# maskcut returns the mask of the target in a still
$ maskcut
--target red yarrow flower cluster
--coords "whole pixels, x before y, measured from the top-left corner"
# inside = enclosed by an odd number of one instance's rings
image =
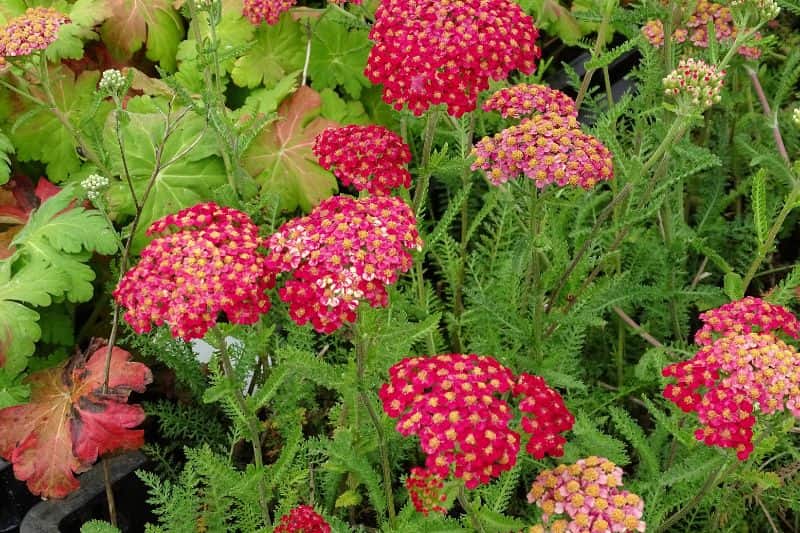
[[[295,5],[296,0],[244,0],[243,7],[243,13],[245,17],[249,19],[252,24],[259,25],[264,22],[270,25],[274,25],[278,23],[281,15]]]
[[[537,383],[524,373],[518,380],[510,370],[491,357],[459,354],[448,354],[429,357],[408,357],[390,368],[390,382],[383,385],[379,392],[385,412],[391,417],[399,419],[396,428],[403,436],[418,435],[422,450],[427,454],[426,467],[429,474],[444,478],[451,474],[463,480],[467,488],[471,489],[489,482],[514,466],[520,446],[520,435],[508,425],[514,416],[512,407],[501,397],[507,393],[524,396],[522,401],[548,396],[540,391],[545,382]],[[523,423],[523,430],[535,430],[530,437],[545,444],[547,454],[558,456],[564,449],[550,436],[553,429],[560,426],[552,423],[552,409],[560,413],[562,404],[541,406],[541,411],[528,404],[525,412],[534,415],[528,423]],[[540,418],[540,428],[533,423]]]
[[[674,378],[677,383],[666,385],[664,396],[686,412],[696,412],[702,425],[694,435],[706,444],[736,449],[738,459],[745,460],[753,450],[752,438],[755,421],[754,408],[767,415],[787,408],[795,416],[800,417],[800,354],[776,335],[782,333],[795,339],[800,336],[800,322],[789,310],[754,297],[747,297],[701,314],[703,326],[695,335],[695,341],[702,347],[692,359],[667,366],[662,372],[663,376]]]
[[[488,98],[482,107],[484,111],[499,111],[504,118],[519,118],[531,115],[535,112],[544,113],[553,113],[563,116],[577,116],[577,109],[574,100],[564,93],[544,85],[532,84],[520,84],[515,86],[498,90]]]
[[[527,16],[516,2],[508,0],[385,0],[379,5],[370,37],[375,43],[368,58],[365,74],[374,83],[383,85],[383,100],[399,110],[406,106],[416,115],[420,115],[432,105],[445,104],[450,114],[457,117],[476,108],[478,93],[488,88],[488,79],[505,79],[513,69],[531,74],[542,51],[534,44],[539,35],[531,17]]]
[[[405,485],[415,509],[426,516],[431,512],[436,512],[445,513],[448,511],[440,505],[446,500],[446,496],[443,491],[444,483],[442,478],[423,468],[418,467],[414,467],[405,481]]]
[[[642,519],[644,503],[638,495],[622,489],[622,470],[611,461],[602,457],[590,456],[571,465],[560,465],[554,469],[544,471],[537,476],[528,495],[528,501],[537,505],[543,511],[542,516],[544,523],[531,528],[531,533],[558,532],[580,533],[589,532],[645,532],[645,523]],[[564,514],[567,518],[550,519]]]
[[[270,308],[270,302],[264,291],[274,284],[274,276],[266,267],[266,258],[257,250],[263,243],[257,227],[245,213],[211,203],[203,203],[158,220],[146,231],[149,236],[157,236],[142,252],[140,262],[126,273],[113,294],[117,302],[128,310],[123,316],[137,333],[147,332],[154,325],[169,324],[172,336],[186,340],[203,337],[209,328],[214,326],[220,311],[224,311],[230,323],[251,324]]]
[[[542,459],[546,455],[559,457],[563,455],[566,439],[560,434],[571,429],[575,421],[574,417],[567,408],[561,396],[554,390],[547,385],[544,379],[538,376],[527,374],[521,374],[514,386],[513,391],[514,395],[524,398],[519,402],[519,409],[523,415],[521,419],[522,430],[531,435],[525,450],[536,459]]]
[[[411,153],[409,148],[399,135],[383,127],[374,125],[364,126],[350,125],[339,128],[328,128],[317,136],[313,148],[321,166],[333,172],[345,186],[352,185],[359,191],[367,190],[370,194],[383,195],[391,194],[392,189],[399,187],[410,188],[411,176],[406,166],[411,160]]]
[[[289,515],[284,515],[274,529],[274,533],[331,533],[331,527],[322,516],[315,512],[311,506],[305,505],[300,505],[290,511]]]
[[[69,18],[65,15],[52,8],[36,7],[27,9],[25,13],[8,21],[6,25],[0,29],[0,58],[30,55],[38,50],[44,50],[57,39],[58,30],[62,25],[70,22]]]
[[[730,334],[745,334],[755,331],[763,332],[780,331],[794,339],[800,338],[800,322],[794,314],[782,306],[771,304],[759,298],[749,296],[700,314],[700,318],[704,325],[695,335],[695,342],[700,345],[708,345],[713,343],[715,333],[722,336],[726,336]]]
[[[681,43],[688,40],[696,48],[708,48],[709,42],[708,23],[712,22],[717,42],[721,44],[733,43],[736,38],[738,31],[734,23],[730,7],[705,0],[700,0],[697,4],[696,8],[686,23],[685,27],[677,28],[673,33],[673,41]],[[642,28],[642,32],[646,39],[655,47],[661,47],[664,43],[664,32],[663,23],[659,20],[650,20]],[[743,57],[755,60],[761,56],[761,49],[751,46],[740,46],[737,51]],[[757,40],[762,37],[758,33],[753,37]]]
[[[511,126],[491,137],[485,137],[474,146],[472,154],[476,157],[471,169],[484,170],[489,181],[496,186],[523,175],[534,181],[537,187],[541,188],[554,183],[560,186],[576,185],[588,190],[599,182],[610,180],[613,176],[612,154],[598,139],[581,131],[579,122],[574,115],[565,116],[549,112],[523,120],[520,124]]]
[[[291,277],[279,292],[281,299],[290,304],[290,315],[295,322],[302,325],[310,321],[316,330],[323,333],[333,332],[346,322],[355,322],[358,304],[364,300],[374,307],[385,306],[388,300],[386,286],[396,282],[400,273],[406,272],[412,267],[412,258],[408,250],[421,249],[422,245],[416,226],[416,220],[410,207],[401,199],[389,196],[373,196],[357,199],[346,196],[336,196],[325,200],[307,216],[289,221],[270,237],[267,244],[271,251],[268,257],[267,267],[277,272],[291,272]]]

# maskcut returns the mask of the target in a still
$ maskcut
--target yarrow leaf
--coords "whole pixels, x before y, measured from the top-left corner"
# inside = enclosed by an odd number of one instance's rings
[[[152,379],[152,374],[144,364],[131,362],[129,353],[115,346],[112,351],[108,393],[102,393],[105,361],[107,347],[101,343],[93,345],[94,350],[85,362],[78,357],[52,368],[33,373],[26,380],[32,391],[30,404],[0,409],[0,425],[4,430],[0,435],[0,456],[13,463],[15,475],[26,483],[31,492],[48,498],[63,498],[80,485],[74,475],[87,470],[102,454],[117,450],[138,449],[143,443],[144,431],[133,429],[144,420],[145,414],[140,406],[126,404],[131,391],[143,392]]]

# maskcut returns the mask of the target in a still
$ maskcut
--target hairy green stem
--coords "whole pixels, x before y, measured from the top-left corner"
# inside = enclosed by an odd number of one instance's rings
[[[357,326],[353,330],[355,347],[359,397],[361,402],[367,410],[377,435],[383,474],[383,482],[390,527],[396,530],[396,512],[393,493],[391,467],[388,454],[388,447],[380,418],[366,392],[368,388],[364,378],[366,367],[367,348],[365,344],[366,338]]]
[[[461,337],[461,318],[464,312],[463,291],[465,280],[469,230],[469,202],[467,197],[462,204],[461,209],[459,261],[455,287],[453,291],[454,295],[453,311],[455,327],[452,344],[455,353],[461,353],[463,349],[463,343]],[[472,146],[475,124],[475,113],[470,113],[469,124],[468,128],[461,143],[462,151],[461,158],[465,160],[468,156],[468,147]],[[466,189],[470,184],[471,169],[465,166],[461,174],[461,180],[462,188]]]
[[[602,20],[598,29],[596,42],[593,50],[592,57],[596,57],[604,48],[610,21],[613,10],[614,4],[609,0],[603,14]],[[593,75],[596,69],[586,69],[584,76],[575,101],[576,110],[579,110],[586,95]]]
[[[250,412],[235,374],[227,349],[227,343],[225,335],[216,326],[209,331],[212,338],[216,340],[218,354],[223,367],[224,376],[233,384],[234,398],[242,414],[247,417],[245,421],[248,430],[256,467],[259,471],[258,485],[259,501],[263,518],[267,526],[271,526],[271,521],[268,503],[266,486],[263,476],[263,453],[257,419]]]
[[[423,148],[420,167],[421,171],[415,187],[412,209],[416,217],[420,217],[428,188],[430,179],[430,173],[428,168],[437,126],[441,112],[439,108],[434,108],[429,111],[423,137]],[[424,278],[424,266],[422,261],[423,255],[420,260],[415,262],[413,270],[413,277],[417,290],[418,303],[421,308],[427,310],[427,290]],[[432,330],[426,336],[427,347],[429,354],[433,355],[437,352],[435,340]]]
[[[58,119],[77,145],[84,157],[97,167],[100,172],[106,176],[110,176],[111,172],[96,152],[84,139],[77,128],[75,128],[67,115],[62,112],[57,103],[50,87],[49,71],[46,56],[41,51],[39,64],[40,84],[46,98],[45,102],[47,107],[54,116]]]
[[[477,532],[486,533],[486,531],[479,517],[475,511],[468,498],[463,483],[459,487],[459,491],[457,495],[457,498],[460,504],[469,517],[473,525],[473,527]]]

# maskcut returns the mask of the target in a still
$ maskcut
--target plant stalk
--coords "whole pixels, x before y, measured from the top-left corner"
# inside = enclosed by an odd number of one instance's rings
[[[356,359],[359,395],[360,400],[367,410],[377,435],[383,474],[384,489],[390,526],[392,529],[396,529],[396,512],[393,493],[391,467],[388,454],[388,448],[380,418],[366,392],[367,386],[364,379],[366,364],[367,349],[360,328],[356,327],[353,329],[356,352]]]
[[[791,166],[791,161],[785,146],[778,124],[777,114],[772,111],[756,71],[748,66],[745,68],[749,76],[763,110],[765,116],[770,122],[770,127],[772,131],[777,150],[786,164]]]
[[[263,474],[263,454],[257,420],[250,412],[238,382],[229,357],[225,335],[216,326],[208,332],[217,340],[217,349],[225,377],[233,384],[235,392],[233,395],[241,411],[247,418],[246,422],[249,433],[249,439],[251,443],[256,468]],[[258,485],[259,501],[263,518],[267,526],[271,526],[271,521],[267,497],[266,487],[262,474],[258,479]]]

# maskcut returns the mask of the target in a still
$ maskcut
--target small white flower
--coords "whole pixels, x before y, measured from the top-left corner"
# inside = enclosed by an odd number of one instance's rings
[[[119,94],[124,89],[126,80],[122,73],[118,70],[114,69],[109,69],[104,71],[98,86],[100,90],[109,94]]]

